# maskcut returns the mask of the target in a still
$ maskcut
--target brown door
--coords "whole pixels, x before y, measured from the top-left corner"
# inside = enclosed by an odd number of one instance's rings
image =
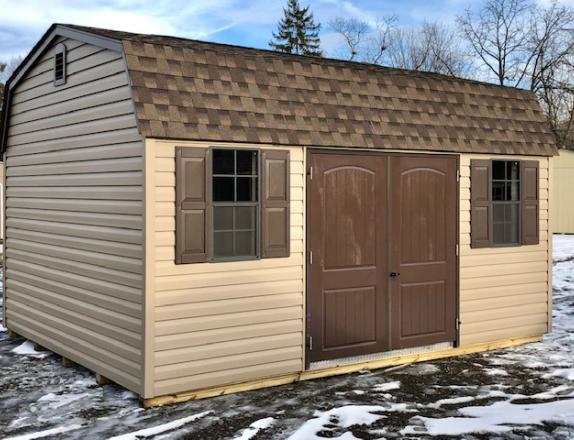
[[[390,167],[392,187],[389,207],[390,219],[390,269],[397,274],[390,278],[390,297],[392,348],[407,348],[455,340],[456,298],[456,224],[457,218],[456,159],[418,156],[399,156],[390,158]]]
[[[308,295],[308,333],[312,340],[307,352],[309,362],[374,353],[455,340],[456,298],[456,162],[455,158],[430,156],[397,156],[313,153],[308,160],[313,172],[308,187],[308,238],[312,261],[308,265],[309,288]]]
[[[311,159],[313,174],[309,190],[309,229],[308,234],[312,254],[309,266],[310,286],[309,308],[310,320],[309,332],[312,339],[312,349],[307,352],[309,361],[325,360],[388,350],[389,334],[389,324],[387,318],[387,288],[388,280],[385,242],[387,222],[386,209],[387,199],[386,157],[330,154],[312,154]]]

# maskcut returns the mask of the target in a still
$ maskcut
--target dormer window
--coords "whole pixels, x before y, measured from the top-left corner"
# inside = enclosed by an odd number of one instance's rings
[[[56,46],[54,57],[54,85],[58,86],[66,83],[66,48],[64,44],[61,43]]]

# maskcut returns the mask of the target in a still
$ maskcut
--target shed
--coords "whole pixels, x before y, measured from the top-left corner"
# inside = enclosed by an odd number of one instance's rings
[[[482,351],[539,340],[551,327],[551,232],[549,220],[551,158],[556,152],[555,141],[534,95],[528,91],[433,74],[169,37],[127,33],[68,25],[52,25],[8,83],[3,147],[6,169],[6,238],[4,323],[11,330],[139,394],[148,406],[402,363]]]
[[[552,162],[553,172],[553,185],[555,197],[552,206],[551,213],[554,224],[553,231],[557,233],[574,234],[574,150],[565,148],[559,149],[559,154],[553,158]]]

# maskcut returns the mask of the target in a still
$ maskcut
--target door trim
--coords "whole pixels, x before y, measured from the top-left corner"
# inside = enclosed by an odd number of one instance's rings
[[[450,158],[455,159],[457,172],[456,191],[456,244],[458,252],[455,256],[455,286],[456,290],[455,295],[455,318],[459,325],[455,327],[455,339],[453,342],[453,348],[460,347],[460,301],[460,189],[460,160],[461,154],[429,152],[389,152],[378,150],[367,151],[363,150],[358,151],[350,149],[316,148],[306,148],[305,159],[305,254],[305,296],[305,312],[304,335],[303,345],[304,365],[305,370],[309,370],[310,366],[310,355],[309,338],[311,334],[310,327],[310,318],[311,314],[309,305],[310,301],[311,280],[310,271],[310,240],[309,233],[310,229],[309,220],[311,207],[309,203],[310,198],[309,195],[312,182],[312,175],[310,171],[310,166],[312,163],[312,155],[317,154],[355,155],[364,156],[368,155],[377,156],[385,156],[389,157],[410,156],[445,158]]]

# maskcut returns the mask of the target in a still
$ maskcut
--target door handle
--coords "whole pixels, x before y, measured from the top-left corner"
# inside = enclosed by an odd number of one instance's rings
[[[398,272],[391,272],[390,275],[389,273],[390,277],[394,277],[392,278],[400,276],[400,273]]]

